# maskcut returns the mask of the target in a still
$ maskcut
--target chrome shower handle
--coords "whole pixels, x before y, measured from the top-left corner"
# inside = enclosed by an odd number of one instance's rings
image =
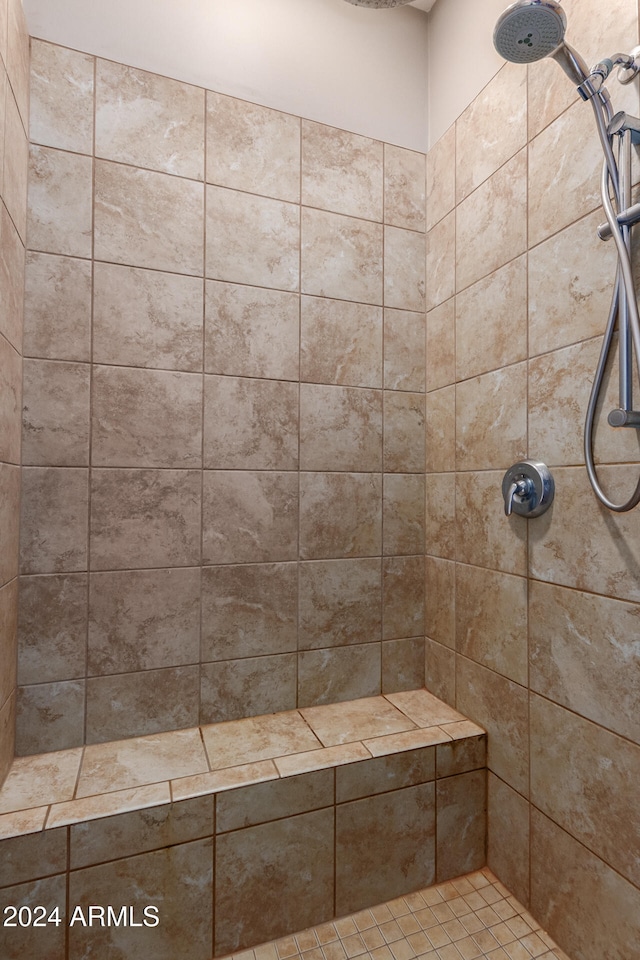
[[[529,479],[525,477],[512,481],[505,496],[505,516],[511,516],[513,510],[514,500],[517,496],[520,502],[524,500],[530,499],[534,492],[533,482]]]
[[[513,512],[528,518],[536,517],[545,512],[553,500],[555,487],[553,479],[546,465],[542,462],[530,460],[524,460],[515,464],[505,473],[502,483],[502,490],[505,506],[505,514],[508,518]]]

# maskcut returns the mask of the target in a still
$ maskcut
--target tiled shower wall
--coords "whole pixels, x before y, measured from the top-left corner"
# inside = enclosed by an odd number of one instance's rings
[[[25,754],[422,686],[424,678],[425,155],[32,39],[32,109],[25,317],[24,410],[17,753]]]
[[[582,425],[615,277],[615,252],[597,238],[596,227],[603,219],[598,196],[601,154],[592,114],[555,63],[547,60],[524,67],[506,64],[427,157],[427,432],[426,587],[427,687],[488,729],[489,864],[574,960],[637,957],[640,940],[640,810],[637,799],[640,764],[640,510],[616,515],[599,506],[588,484],[582,447]],[[628,0],[603,4],[567,0],[568,38],[590,63],[638,43],[637,4]],[[548,513],[535,520],[504,516],[500,484],[506,467],[526,456],[547,462],[556,480],[556,500]],[[618,399],[612,382],[595,444],[603,482],[614,498],[625,500],[636,486],[640,466],[636,431],[615,431],[603,421]],[[638,114],[638,90],[621,87],[614,78],[610,83],[615,108]]]
[[[16,634],[18,585],[20,474],[23,294],[26,224],[26,199],[28,140],[28,37],[20,0],[0,0],[0,785],[13,758],[16,692]]]

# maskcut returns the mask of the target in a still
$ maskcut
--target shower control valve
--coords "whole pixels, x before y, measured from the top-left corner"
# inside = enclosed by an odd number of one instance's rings
[[[502,490],[505,506],[505,515],[510,517],[513,512],[528,518],[538,517],[547,510],[553,500],[555,487],[553,477],[545,464],[537,461],[525,460],[515,464],[505,473],[502,484]]]

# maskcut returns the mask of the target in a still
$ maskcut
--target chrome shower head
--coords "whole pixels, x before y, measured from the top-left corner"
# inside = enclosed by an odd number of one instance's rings
[[[519,0],[507,8],[501,15],[496,24],[493,38],[496,49],[505,59],[517,63],[529,63],[550,55],[563,41],[566,28],[566,15],[558,3],[553,0]]]
[[[516,0],[500,16],[494,29],[493,40],[495,48],[502,57],[509,61],[522,64],[533,62],[548,56],[555,59],[572,81],[579,85],[585,80],[589,72],[583,60],[564,40],[567,22],[565,12],[556,0]]]
[[[359,6],[371,8],[390,8],[402,5],[411,2],[411,0],[346,0],[348,2]]]

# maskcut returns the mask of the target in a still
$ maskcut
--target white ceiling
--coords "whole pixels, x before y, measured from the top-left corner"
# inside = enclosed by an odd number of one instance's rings
[[[429,12],[434,5],[437,0],[413,0],[412,5],[417,8],[426,12]]]

